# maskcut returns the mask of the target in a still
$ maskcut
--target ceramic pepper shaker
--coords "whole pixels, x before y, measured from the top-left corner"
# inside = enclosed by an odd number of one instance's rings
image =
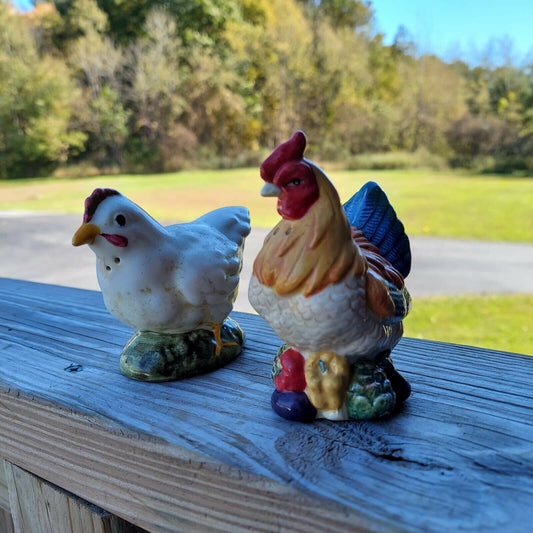
[[[261,166],[261,176],[264,181],[262,196],[277,196],[277,207],[281,220],[268,235],[254,263],[249,289],[249,300],[258,313],[263,316],[284,343],[274,360],[273,375],[275,390],[272,396],[272,407],[281,416],[291,420],[310,421],[320,417],[336,420],[377,418],[391,413],[410,393],[410,385],[394,368],[389,355],[402,336],[402,321],[409,311],[410,298],[403,280],[410,271],[411,257],[409,240],[385,194],[376,183],[368,182],[343,207],[334,187],[322,170],[303,156],[306,145],[305,135],[299,130],[291,139],[277,147]]]
[[[82,224],[73,237],[73,246],[88,244],[96,256],[97,275],[106,307],[113,316],[137,330],[122,352],[120,362],[121,369],[128,377],[150,381],[173,380],[212,370],[234,359],[240,353],[244,340],[243,333],[237,323],[228,317],[237,293],[244,241],[250,230],[249,212],[245,207],[227,207],[210,212],[192,222],[164,227],[133,202],[114,189],[96,189],[86,200]]]

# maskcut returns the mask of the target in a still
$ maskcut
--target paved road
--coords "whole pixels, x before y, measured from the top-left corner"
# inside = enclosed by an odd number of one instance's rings
[[[497,243],[476,241],[414,237],[411,241],[413,260],[412,271],[406,282],[413,298],[433,295],[500,293],[518,292],[533,293],[533,244]],[[72,235],[81,222],[81,215],[60,215],[14,212],[0,212],[0,276],[95,290],[99,290],[96,278],[94,256],[88,247],[73,248],[70,243]],[[235,307],[239,311],[253,311],[247,299],[247,291],[253,259],[258,251],[268,230],[255,227],[247,240],[239,295]]]

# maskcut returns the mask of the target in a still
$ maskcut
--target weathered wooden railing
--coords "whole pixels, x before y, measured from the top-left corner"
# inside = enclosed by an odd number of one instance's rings
[[[23,532],[56,532],[129,531],[136,526],[151,531],[360,531],[530,531],[533,500],[533,357],[405,338],[392,355],[396,366],[411,381],[413,392],[400,413],[385,420],[369,422],[316,422],[311,424],[289,423],[270,411],[270,365],[280,341],[258,316],[234,313],[247,335],[246,349],[234,363],[214,373],[175,383],[149,384],[128,380],[118,370],[118,355],[131,332],[108,315],[97,292],[2,279],[0,283],[0,503],[0,532],[14,529]]]

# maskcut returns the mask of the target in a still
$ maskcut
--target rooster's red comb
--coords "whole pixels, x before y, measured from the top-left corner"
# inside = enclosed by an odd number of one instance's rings
[[[86,198],[84,206],[85,208],[83,219],[84,224],[85,223],[89,222],[92,218],[99,204],[105,199],[110,196],[118,195],[120,194],[117,190],[106,188],[104,189],[100,188],[96,188],[89,197]]]
[[[306,147],[306,137],[303,131],[299,130],[287,141],[279,145],[263,163],[260,168],[260,174],[262,179],[268,182],[272,182],[279,169],[285,164],[289,162],[294,162],[301,161]]]

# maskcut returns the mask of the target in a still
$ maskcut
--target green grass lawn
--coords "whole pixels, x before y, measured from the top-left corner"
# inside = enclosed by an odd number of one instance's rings
[[[444,171],[332,171],[327,173],[338,189],[342,200],[346,200],[368,180],[378,181],[387,193],[409,235],[416,235],[524,242],[533,242],[533,179],[492,176],[474,176],[464,172]],[[70,179],[52,179],[0,181],[0,210],[24,209],[69,213],[79,213],[81,219],[84,199],[97,187],[111,187],[119,190],[141,205],[157,219],[168,222],[191,220],[211,209],[228,205],[245,205],[250,209],[253,226],[271,228],[278,220],[274,199],[260,197],[261,182],[257,168],[215,171],[190,171],[170,174],[134,176],[128,175]],[[488,295],[476,297],[452,297],[415,300],[413,310],[405,323],[406,336],[425,338],[523,353],[533,354],[533,333],[529,325],[533,302],[533,295]]]
[[[526,242],[533,242],[533,179],[491,176],[473,176],[465,173],[448,171],[442,172],[416,170],[412,171],[333,171],[327,172],[338,189],[342,200],[346,200],[368,180],[377,181],[384,188],[404,224],[409,235],[421,235]],[[23,209],[75,213],[82,213],[84,200],[95,187],[111,187],[119,190],[141,205],[156,218],[166,221],[190,220],[215,207],[239,204],[249,206],[253,225],[267,227],[274,225],[279,218],[275,210],[275,199],[260,197],[259,192],[262,184],[257,168],[214,171],[191,171],[168,174],[135,176],[127,175],[72,179],[13,180],[0,182],[0,209]]]
[[[533,356],[533,324],[531,320],[533,305],[533,294],[526,295],[497,295],[440,297],[417,299],[413,302],[413,308],[404,322],[404,335],[408,337],[436,340],[525,354]]]

